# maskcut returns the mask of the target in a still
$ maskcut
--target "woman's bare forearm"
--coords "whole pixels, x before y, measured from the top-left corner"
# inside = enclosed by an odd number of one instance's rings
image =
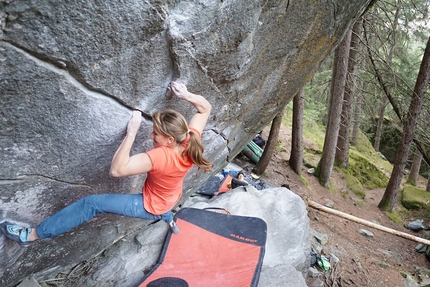
[[[194,106],[198,111],[191,119],[189,123],[189,127],[196,129],[200,134],[203,130],[209,117],[211,110],[211,105],[203,96],[199,95],[189,92],[184,84],[179,83],[175,82],[171,82],[170,87],[171,91],[178,97],[188,102]]]
[[[127,128],[127,132],[126,136],[116,151],[113,157],[110,172],[111,175],[115,177],[126,175],[130,173],[128,166],[130,162],[130,152],[132,147],[135,140],[136,135],[139,129],[141,121],[141,113],[138,111],[132,111],[132,117],[129,122]]]
[[[203,96],[199,95],[190,92],[186,92],[183,98],[183,99],[191,104],[196,108],[198,112],[203,114],[208,113],[208,115],[211,111],[211,105]]]
[[[121,171],[122,167],[126,166],[130,159],[130,152],[135,139],[135,135],[131,134],[127,134],[125,138],[123,140],[121,144],[116,151],[113,157],[111,165],[110,174],[115,177],[117,177],[121,176],[122,172]]]

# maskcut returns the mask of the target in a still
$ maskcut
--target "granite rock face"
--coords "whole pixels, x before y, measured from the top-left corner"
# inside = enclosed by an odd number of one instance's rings
[[[102,193],[139,193],[145,176],[114,179],[108,173],[112,156],[122,140],[133,107],[143,110],[145,119],[132,152],[139,152],[152,148],[150,114],[159,109],[174,108],[189,118],[195,110],[189,105],[167,93],[168,82],[175,80],[185,83],[190,91],[204,95],[213,104],[213,112],[203,136],[207,157],[215,163],[215,173],[238,154],[242,149],[292,98],[369,4],[371,0],[303,1],[214,0],[80,1],[25,0],[0,2],[0,154],[1,218],[33,226],[57,210],[86,195]],[[151,223],[112,215],[101,216],[66,234],[23,250],[1,237],[0,286],[12,286],[31,273],[49,274],[93,256],[136,228],[145,228]],[[184,200],[211,175],[198,173],[194,168],[185,179]]]

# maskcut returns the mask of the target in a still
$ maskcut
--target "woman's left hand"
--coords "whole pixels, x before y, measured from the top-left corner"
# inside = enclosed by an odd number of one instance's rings
[[[141,112],[137,110],[133,110],[132,115],[132,117],[129,122],[127,128],[127,134],[130,135],[135,136],[137,133],[140,127],[142,114],[141,113]]]

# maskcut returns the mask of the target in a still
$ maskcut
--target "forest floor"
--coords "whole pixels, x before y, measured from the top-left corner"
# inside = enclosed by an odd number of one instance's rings
[[[423,287],[429,278],[426,274],[430,268],[430,264],[423,253],[416,252],[415,248],[419,243],[359,224],[355,222],[308,207],[308,214],[310,221],[310,227],[318,233],[327,234],[328,241],[321,253],[328,256],[332,252],[340,261],[336,264],[332,264],[331,271],[321,272],[317,277],[326,284],[323,286],[347,286],[404,287],[404,274],[408,274]],[[307,186],[303,181],[288,165],[291,135],[291,130],[282,126],[279,135],[279,141],[282,145],[277,150],[265,172],[261,177],[266,183],[273,187],[277,187],[287,183],[291,190],[304,199],[307,198],[324,206],[327,200],[334,202],[333,208],[337,210],[389,228],[420,237],[420,233],[416,233],[406,228],[408,222],[421,218],[405,218],[403,225],[398,224],[389,219],[377,206],[385,190],[366,190],[366,195],[363,204],[358,205],[353,193],[347,191],[347,185],[340,174],[333,172],[331,180],[332,188],[328,189],[321,186],[316,177],[306,172],[307,168],[303,167],[302,176],[307,180]],[[240,155],[234,160],[248,172],[252,172],[253,165],[244,156]],[[373,233],[374,237],[368,237],[360,234],[359,229],[364,229]],[[313,143],[304,139],[304,149],[313,149]],[[311,287],[316,278],[309,277],[306,283]],[[426,181],[422,178],[418,187],[425,189]],[[262,137],[268,139],[268,128],[263,131]]]

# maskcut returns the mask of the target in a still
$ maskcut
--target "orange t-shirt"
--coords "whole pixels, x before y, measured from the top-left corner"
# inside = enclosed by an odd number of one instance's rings
[[[183,181],[189,169],[193,166],[193,162],[187,157],[184,158],[172,149],[167,147],[158,147],[147,152],[148,155],[152,163],[152,169],[148,173],[143,189],[143,203],[145,210],[155,215],[163,214],[172,209],[179,200],[182,194]]]

